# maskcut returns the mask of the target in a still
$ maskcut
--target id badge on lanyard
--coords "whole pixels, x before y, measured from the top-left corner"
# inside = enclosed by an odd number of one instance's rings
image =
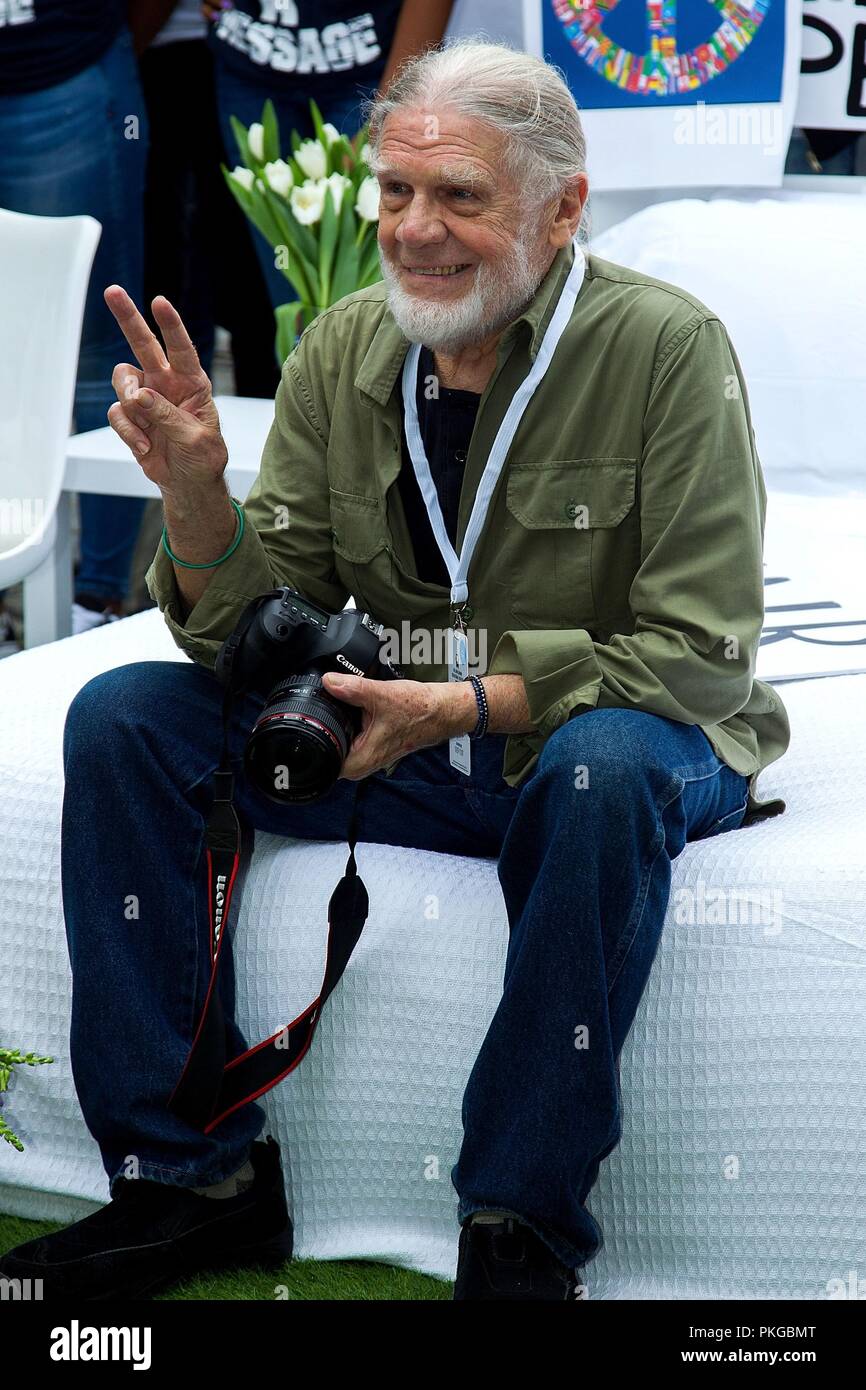
[[[449,630],[449,682],[465,680],[469,671],[468,652],[468,639],[465,629],[456,626]],[[468,776],[471,775],[471,752],[469,735],[466,733],[449,739],[449,756],[451,766]]]
[[[460,557],[456,554],[447,531],[420,431],[416,399],[417,378],[421,344],[412,342],[406,355],[402,375],[405,432],[412,464],[438,546],[451,580],[451,601],[457,615],[454,628],[450,630],[449,681],[465,680],[468,673],[468,638],[460,615],[468,600],[468,575],[471,560],[511,443],[531,398],[547,370],[560,338],[566,327],[583,280],[586,263],[583,252],[575,239],[573,262],[531,369],[515,392],[497,433],[478,487],[464,537]],[[465,734],[449,740],[451,766],[470,776],[470,738]]]

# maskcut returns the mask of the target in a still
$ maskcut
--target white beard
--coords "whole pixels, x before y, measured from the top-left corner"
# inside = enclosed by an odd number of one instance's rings
[[[425,300],[423,296],[406,290],[400,282],[399,273],[386,258],[380,245],[379,261],[387,288],[389,308],[400,330],[409,341],[418,342],[430,349],[453,355],[472,344],[480,343],[512,322],[535,294],[544,273],[536,263],[536,230],[530,229],[515,240],[511,253],[494,266],[484,261],[476,265],[472,286],[454,303]]]

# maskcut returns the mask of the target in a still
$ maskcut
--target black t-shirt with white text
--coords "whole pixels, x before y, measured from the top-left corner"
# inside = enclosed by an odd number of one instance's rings
[[[388,57],[403,0],[384,0],[364,6],[364,0],[236,0],[232,8],[222,13],[212,24],[209,37],[217,59],[239,75],[258,82],[276,94],[288,93],[314,97],[354,91],[357,85],[374,88]]]
[[[126,0],[0,0],[0,96],[41,90],[68,80],[99,60],[115,40],[126,21]]]

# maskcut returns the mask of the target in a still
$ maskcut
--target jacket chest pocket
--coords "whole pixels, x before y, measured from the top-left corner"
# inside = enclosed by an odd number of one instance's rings
[[[381,608],[390,586],[391,570],[384,506],[380,498],[344,492],[331,488],[329,498],[332,542],[337,573],[360,606],[367,609],[376,617],[376,610]]]
[[[621,457],[605,457],[541,462],[514,461],[510,466],[506,489],[506,546],[512,616],[524,625],[535,628],[565,628],[590,626],[598,617],[601,606],[593,587],[593,548],[623,522],[635,506],[636,459]]]

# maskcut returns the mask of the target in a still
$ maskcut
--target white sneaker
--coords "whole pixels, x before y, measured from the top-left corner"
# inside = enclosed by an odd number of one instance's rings
[[[72,609],[72,634],[75,635],[120,619],[121,615],[107,610],[101,612],[87,608],[77,602],[73,602]]]

